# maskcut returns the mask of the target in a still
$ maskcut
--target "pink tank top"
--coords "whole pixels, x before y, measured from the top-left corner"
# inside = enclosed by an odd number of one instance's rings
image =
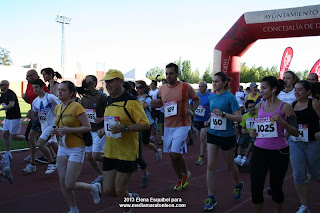
[[[282,149],[288,146],[288,143],[285,137],[284,132],[284,128],[278,121],[277,123],[277,127],[278,137],[274,138],[257,138],[255,142],[254,141],[254,145],[260,148],[271,150],[275,150]],[[266,102],[262,103],[262,104],[258,113],[258,118],[268,117],[272,117],[275,112],[279,114],[282,119],[284,119],[284,116],[281,111],[281,108],[283,104],[283,102],[282,101],[274,112],[272,112],[268,113],[264,111],[263,106],[265,103]]]

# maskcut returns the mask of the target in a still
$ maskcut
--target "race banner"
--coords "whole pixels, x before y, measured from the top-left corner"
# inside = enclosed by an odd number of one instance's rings
[[[283,77],[284,73],[288,70],[293,56],[293,49],[291,47],[287,47],[284,52],[282,58],[280,68],[279,75],[279,79],[283,79]]]
[[[316,73],[319,77],[320,75],[320,58],[314,65],[310,71],[310,75],[312,73]]]

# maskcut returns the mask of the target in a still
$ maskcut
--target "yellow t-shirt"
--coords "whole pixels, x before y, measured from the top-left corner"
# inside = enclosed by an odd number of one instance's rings
[[[54,112],[56,116],[55,121],[55,125],[59,127],[63,126],[72,127],[80,127],[81,125],[80,120],[79,122],[78,116],[83,113],[85,113],[85,111],[84,107],[80,104],[74,101],[73,100],[66,108],[62,108],[62,103],[56,106],[55,110]],[[85,145],[84,142],[82,134],[78,134],[79,137],[72,133],[66,135],[66,139],[65,139],[67,147],[71,148],[72,147],[80,147]],[[61,114],[62,112],[62,117],[59,121]]]
[[[106,142],[105,147],[104,156],[108,158],[129,161],[135,161],[139,156],[139,139],[138,132],[121,132],[121,138],[106,137]],[[131,125],[134,123],[130,119],[125,112],[124,107],[125,99],[128,99],[127,94],[126,94],[116,99],[116,101],[109,105],[105,110],[104,116],[108,116],[119,117],[121,125]],[[147,117],[141,104],[138,100],[130,100],[130,98],[127,102],[125,107],[132,118],[135,122],[144,125],[150,125]]]
[[[259,96],[260,94],[261,93],[257,93],[255,97],[251,97],[250,93],[251,94],[250,92],[247,97],[248,97],[247,100],[253,100],[255,102]]]

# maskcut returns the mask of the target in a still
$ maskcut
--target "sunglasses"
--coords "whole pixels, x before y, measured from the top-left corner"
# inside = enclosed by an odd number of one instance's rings
[[[137,86],[136,89],[142,89],[144,87],[141,86]]]

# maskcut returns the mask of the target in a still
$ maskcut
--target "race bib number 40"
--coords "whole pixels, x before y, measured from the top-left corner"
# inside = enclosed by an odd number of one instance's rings
[[[110,130],[111,127],[117,124],[120,124],[120,117],[106,116],[104,116],[104,125],[106,137],[120,138],[122,136],[121,132],[119,133],[113,134]]]
[[[87,116],[90,123],[95,123],[96,113],[96,109],[85,109],[86,111]]]
[[[204,106],[199,105],[197,109],[196,109],[194,113],[196,114],[194,115],[201,116],[203,117],[205,114],[205,112],[206,110]]]
[[[254,127],[256,130],[256,131],[258,134],[257,138],[271,138],[278,137],[277,127],[277,123],[271,118],[269,117],[266,117],[262,118],[255,118],[254,121]]]
[[[177,102],[175,101],[170,101],[172,102],[168,102],[164,103],[165,117],[168,117],[173,116],[177,114]]]
[[[226,118],[221,118],[223,117],[213,114],[212,113],[210,120],[211,120],[210,123],[210,128],[216,130],[226,130],[227,123]]]
[[[299,124],[298,126],[299,136],[297,137],[291,136],[294,142],[295,141],[299,141],[306,142],[310,141],[308,139],[308,124]]]
[[[42,111],[39,111],[38,113],[38,117],[40,122],[45,122],[46,120],[46,113]]]

